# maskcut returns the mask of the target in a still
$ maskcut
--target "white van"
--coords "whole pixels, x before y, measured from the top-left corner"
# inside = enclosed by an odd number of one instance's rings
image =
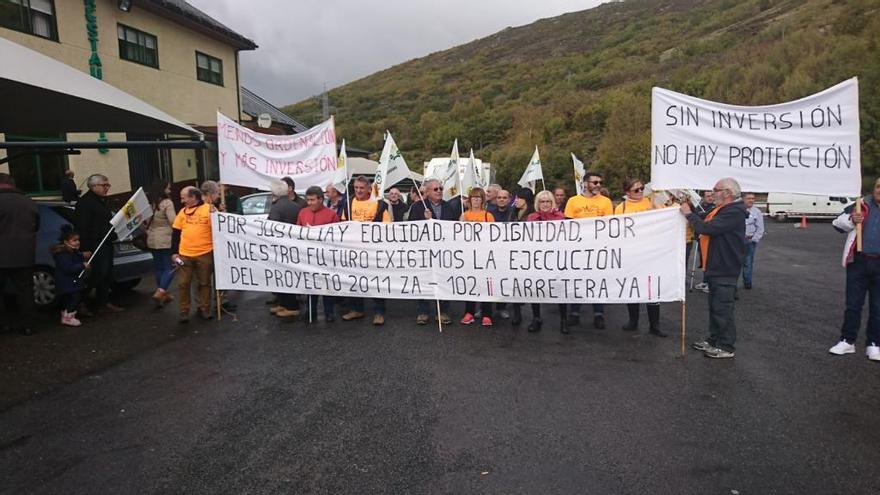
[[[837,216],[843,211],[845,207],[854,202],[857,198],[853,197],[808,195],[784,193],[768,193],[767,206],[768,215],[775,217],[777,221],[784,221],[789,218],[832,218]]]

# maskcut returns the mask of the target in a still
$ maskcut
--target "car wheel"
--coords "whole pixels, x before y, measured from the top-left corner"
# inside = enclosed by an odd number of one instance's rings
[[[54,274],[46,268],[36,268],[33,274],[34,292],[34,301],[37,306],[44,307],[52,305],[56,299],[56,288]]]
[[[121,291],[129,291],[133,289],[140,283],[141,279],[137,278],[138,279],[134,279],[116,282],[114,286],[116,290]]]
[[[776,221],[779,222],[785,222],[787,219],[787,215],[784,213],[778,213],[775,217]]]

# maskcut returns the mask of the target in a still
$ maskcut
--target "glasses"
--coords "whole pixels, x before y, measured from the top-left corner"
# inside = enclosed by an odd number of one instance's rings
[[[111,186],[111,184],[107,183],[98,183],[100,184],[95,184],[96,186],[110,188]]]
[[[640,187],[638,188],[634,188],[630,190],[631,192],[635,193],[642,192],[644,189],[644,187]]]
[[[589,183],[595,185],[599,185],[603,184],[603,181],[601,180],[590,180]]]

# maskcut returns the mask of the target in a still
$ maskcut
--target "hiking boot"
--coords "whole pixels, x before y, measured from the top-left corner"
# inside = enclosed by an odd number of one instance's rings
[[[429,316],[426,314],[419,314],[416,321],[417,325],[426,325],[429,321]]]
[[[300,315],[302,313],[298,310],[293,310],[282,307],[274,313],[277,316],[283,318],[295,317]]]
[[[375,314],[372,323],[375,326],[380,326],[384,325],[385,321],[385,319],[384,315],[380,314]]]
[[[844,340],[840,340],[836,345],[829,349],[829,353],[837,355],[842,355],[846,354],[855,353],[855,344],[850,344]]]
[[[441,313],[440,318],[440,322],[444,325],[448,325],[452,323],[452,319],[449,315],[445,313]]]
[[[717,359],[723,359],[734,358],[735,356],[734,352],[721,349],[722,348],[712,347],[714,348],[707,349],[704,353],[706,357]]]
[[[342,318],[345,321],[350,321],[363,318],[365,315],[364,313],[359,311],[351,310],[343,315]]]
[[[469,325],[473,323],[475,319],[474,315],[470,313],[466,313],[460,321],[460,324],[465,325]]]

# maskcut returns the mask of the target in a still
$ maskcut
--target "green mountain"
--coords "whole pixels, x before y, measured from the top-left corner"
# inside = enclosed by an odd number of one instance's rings
[[[648,0],[616,2],[506,30],[473,42],[400,64],[330,91],[329,96],[337,118],[338,134],[354,147],[381,150],[383,131],[389,129],[413,169],[420,170],[423,159],[447,154],[456,137],[464,154],[472,146],[477,156],[498,166],[498,183],[514,185],[527,164],[535,145],[539,146],[548,184],[559,182],[572,189],[570,152],[576,153],[589,167],[605,173],[614,192],[619,192],[619,179],[629,174],[648,179],[650,158],[650,87],[659,86],[711,100],[744,105],[773,104],[806,96],[854,76],[859,76],[862,136],[862,160],[865,182],[872,182],[880,168],[880,0],[745,0]],[[312,98],[284,108],[287,113],[311,124],[318,119],[319,100]]]

